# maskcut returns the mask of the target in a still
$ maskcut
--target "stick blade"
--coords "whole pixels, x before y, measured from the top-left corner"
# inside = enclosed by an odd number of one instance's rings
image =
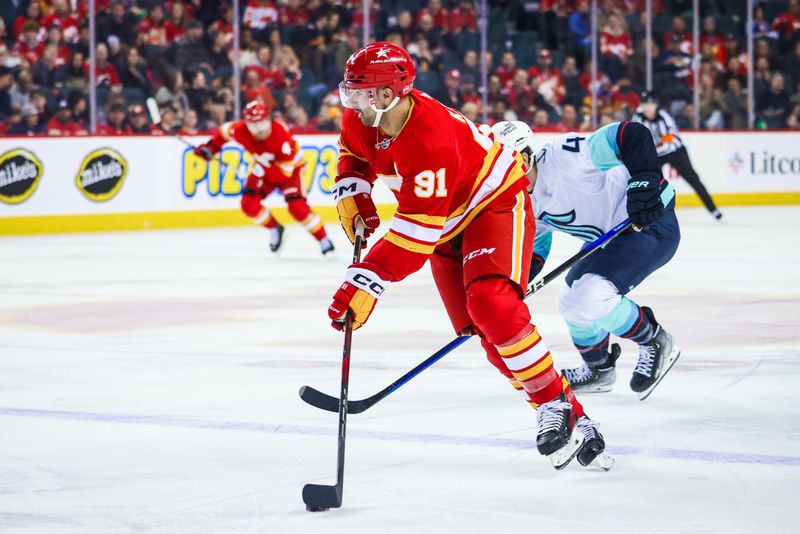
[[[317,408],[327,411],[339,413],[339,398],[328,395],[310,386],[302,386],[299,391],[299,397],[305,402]]]
[[[302,495],[307,511],[317,512],[318,511],[325,511],[331,508],[337,508],[341,507],[342,499],[342,488],[338,485],[333,486],[313,484],[306,484],[303,488]]]

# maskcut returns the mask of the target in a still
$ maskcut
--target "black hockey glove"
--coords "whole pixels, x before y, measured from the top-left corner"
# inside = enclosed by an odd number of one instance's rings
[[[194,154],[203,159],[210,162],[214,157],[214,152],[205,144],[199,145],[194,148]]]
[[[654,222],[663,215],[664,207],[660,197],[659,185],[661,178],[658,174],[650,172],[639,172],[628,181],[627,198],[627,211],[633,224],[641,229]]]

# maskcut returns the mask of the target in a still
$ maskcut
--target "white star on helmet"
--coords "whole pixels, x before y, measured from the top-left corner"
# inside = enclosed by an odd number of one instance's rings
[[[381,49],[377,51],[376,56],[378,58],[388,58],[388,49],[384,48],[381,48]]]

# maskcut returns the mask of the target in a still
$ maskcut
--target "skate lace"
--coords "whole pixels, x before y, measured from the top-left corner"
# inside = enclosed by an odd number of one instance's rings
[[[649,377],[651,376],[657,349],[654,343],[640,346],[640,355],[636,366],[634,372]]]
[[[540,428],[540,433],[544,433],[550,431],[559,429],[562,423],[563,411],[571,409],[571,403],[563,401],[556,400],[540,405],[537,411],[537,421]]]
[[[578,368],[568,369],[565,370],[565,374],[567,379],[570,383],[577,383],[585,381],[591,378],[593,373],[591,369],[588,366],[584,365]]]
[[[579,428],[584,436],[584,439],[588,441],[588,440],[596,438],[599,436],[598,425],[596,421],[592,420],[587,417],[581,417],[577,423],[578,428]]]

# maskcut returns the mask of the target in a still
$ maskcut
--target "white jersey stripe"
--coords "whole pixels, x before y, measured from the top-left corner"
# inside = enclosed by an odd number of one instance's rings
[[[400,218],[394,217],[389,228],[396,233],[415,240],[435,244],[442,234],[442,229],[431,228],[416,224]]]

